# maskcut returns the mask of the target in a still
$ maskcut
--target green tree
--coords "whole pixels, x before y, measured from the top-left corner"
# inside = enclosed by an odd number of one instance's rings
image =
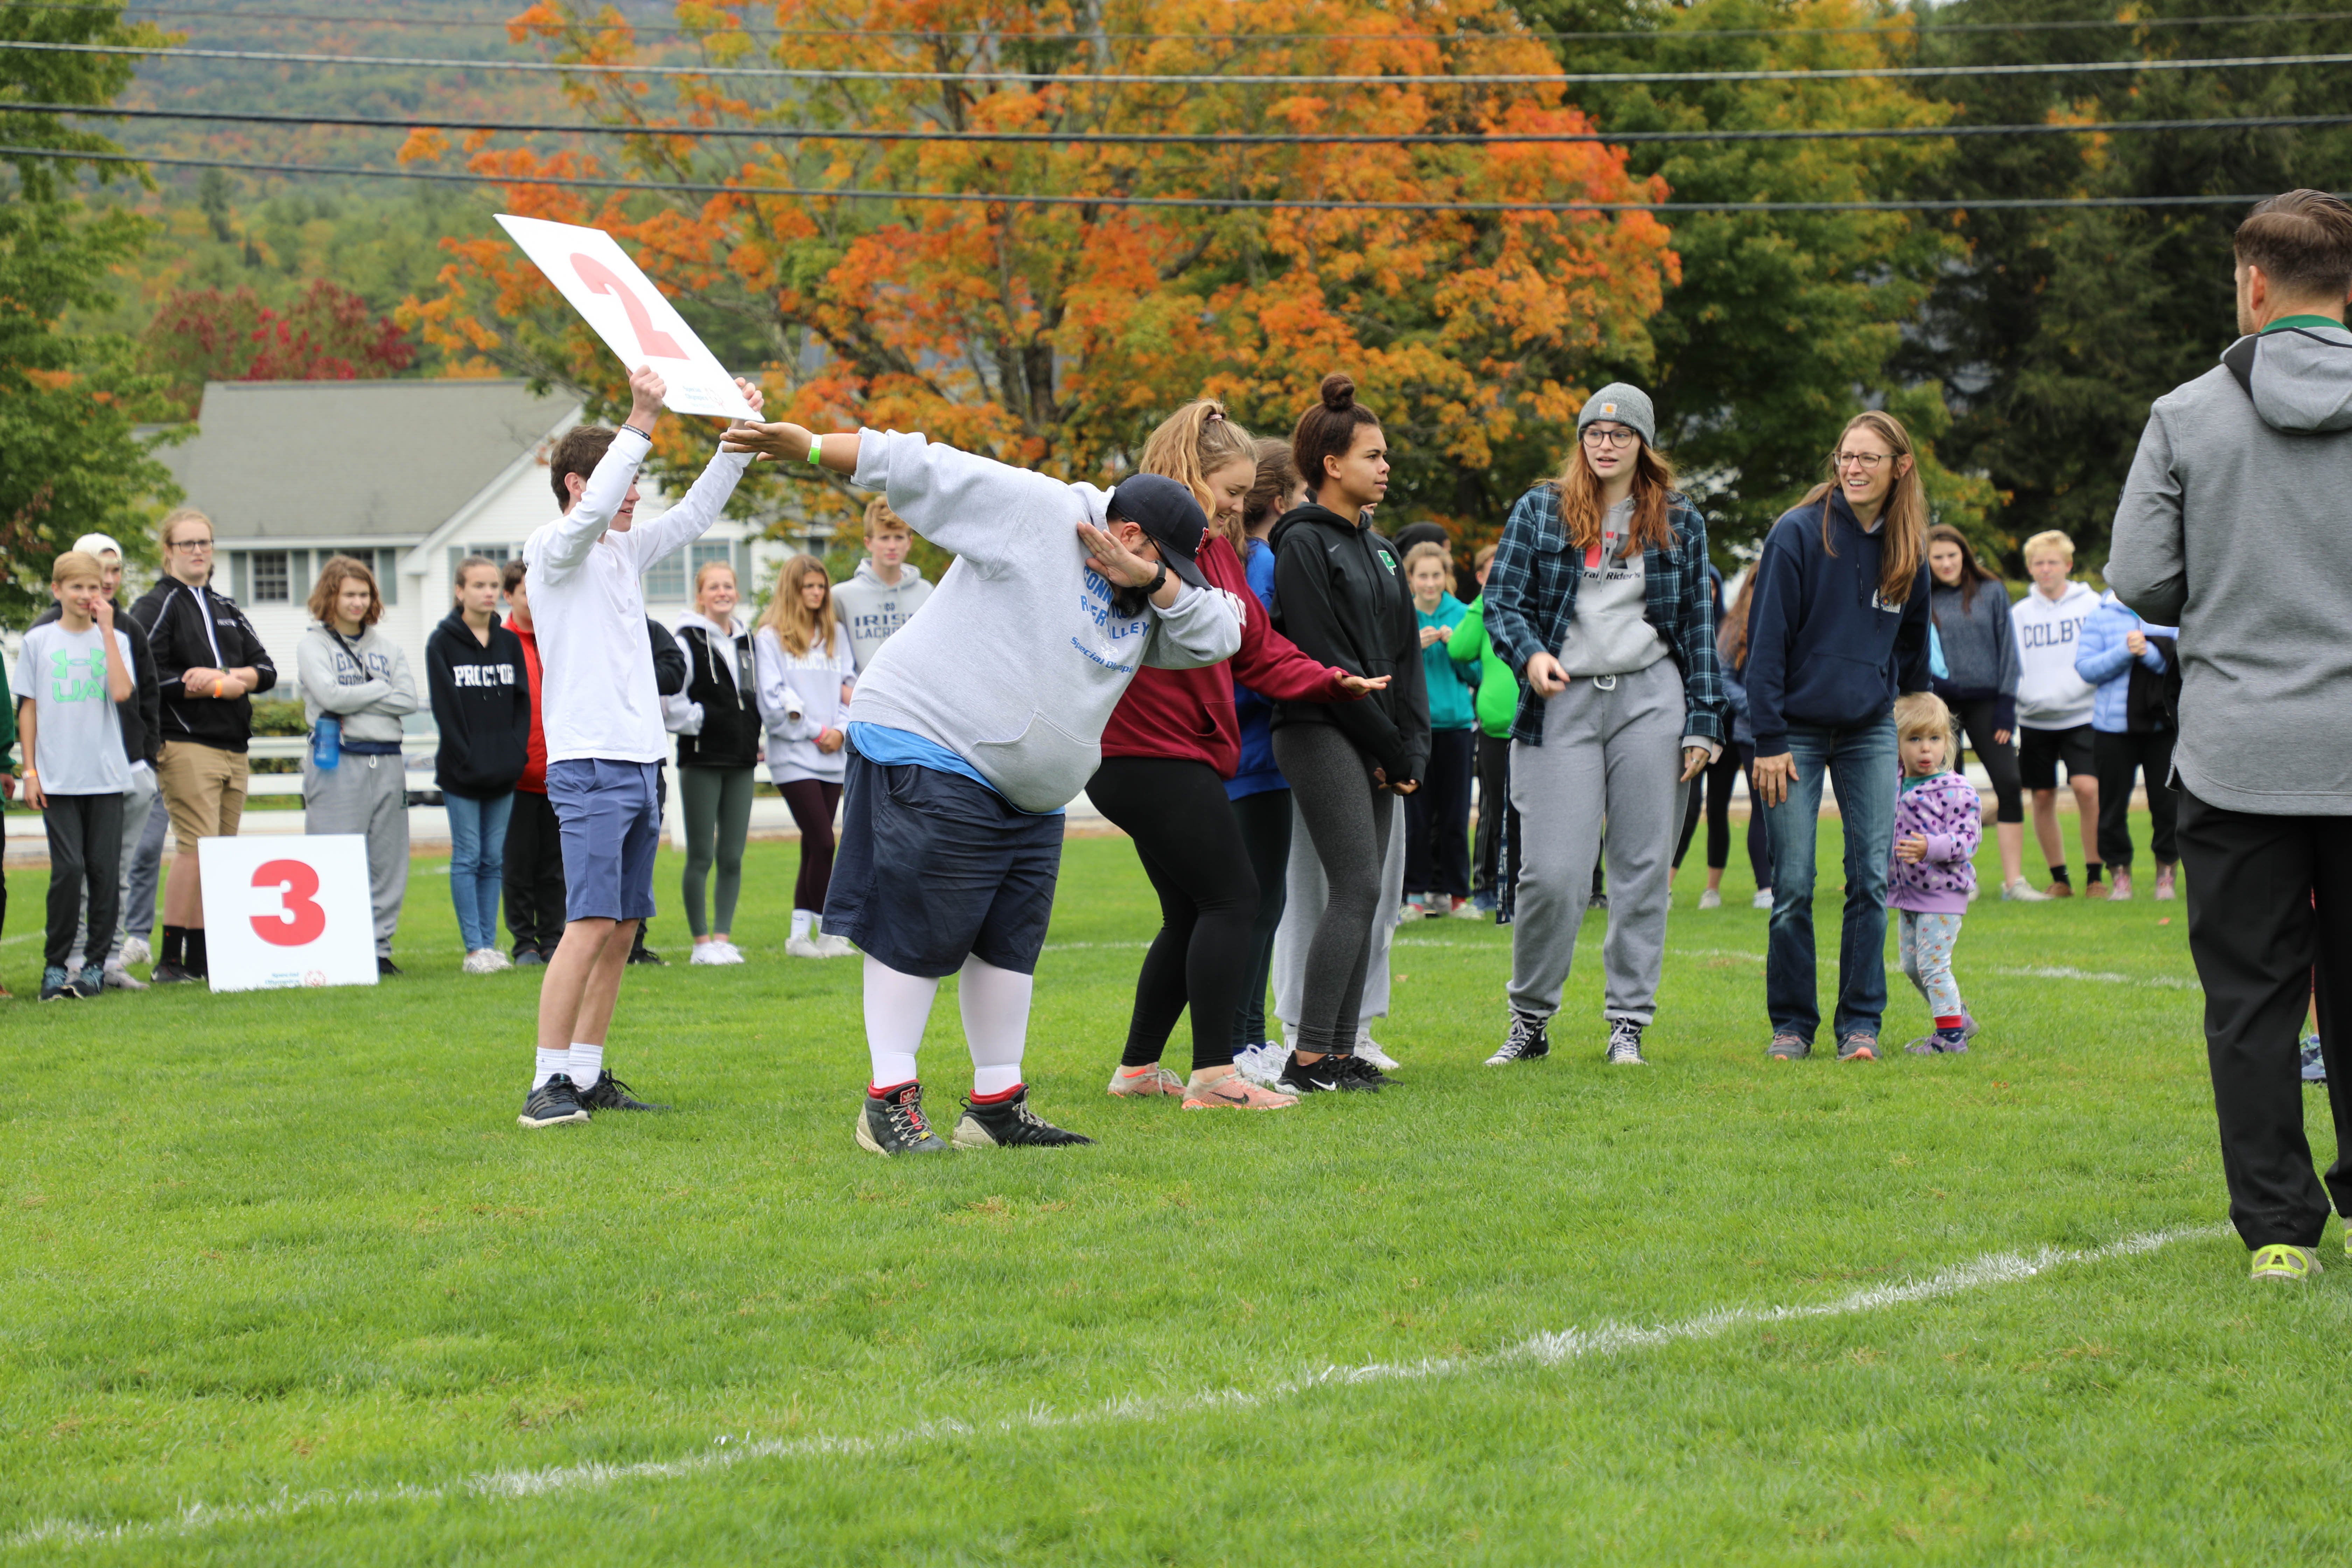
[[[68,309],[104,302],[110,270],[134,257],[144,237],[145,223],[124,211],[90,214],[72,193],[74,162],[19,155],[8,159],[0,195],[0,614],[19,614],[46,600],[48,564],[79,533],[97,529],[113,533],[134,553],[151,553],[145,523],[156,507],[178,497],[170,476],[135,426],[154,403],[157,380],[136,373],[133,344],[125,337],[67,332],[59,324]],[[153,42],[158,34],[124,24],[120,9],[0,7],[0,94],[33,101],[108,104],[130,79],[131,65],[120,57],[40,54],[7,47],[10,41]],[[47,115],[11,115],[14,142],[86,153],[105,152],[111,143]],[[118,166],[98,164],[101,180]]]

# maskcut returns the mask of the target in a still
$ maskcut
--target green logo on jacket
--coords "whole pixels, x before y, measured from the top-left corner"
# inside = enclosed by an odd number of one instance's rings
[[[1393,573],[1397,570],[1397,564],[1395,559],[1387,549],[1379,549],[1377,552],[1386,567]]]

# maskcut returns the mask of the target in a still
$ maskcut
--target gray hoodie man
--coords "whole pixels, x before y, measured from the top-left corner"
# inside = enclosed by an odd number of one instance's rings
[[[2199,799],[2236,812],[2286,816],[2352,816],[2352,331],[2321,318],[2301,317],[2238,342],[2213,370],[2156,401],[2117,510],[2105,578],[2119,598],[2148,621],[2179,626],[2183,681],[2175,771],[2181,784]]]
[[[884,642],[904,626],[929,597],[935,587],[913,563],[901,563],[897,584],[885,584],[870,558],[861,561],[851,578],[834,586],[833,595],[842,626],[846,630],[856,669],[863,670],[869,667]]]

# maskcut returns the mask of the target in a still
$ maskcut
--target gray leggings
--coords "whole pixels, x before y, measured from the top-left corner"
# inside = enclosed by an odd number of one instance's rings
[[[1344,1054],[1353,1051],[1376,922],[1384,914],[1380,877],[1397,796],[1373,786],[1364,757],[1335,725],[1307,722],[1277,728],[1272,745],[1328,883],[1329,895],[1307,950],[1295,1048],[1303,1052]]]
[[[755,782],[755,768],[680,767],[680,794],[687,832],[687,858],[683,875],[682,898],[691,934],[698,938],[713,931],[730,932],[741,881],[741,868]],[[704,892],[715,858],[717,868],[716,926],[706,921]]]

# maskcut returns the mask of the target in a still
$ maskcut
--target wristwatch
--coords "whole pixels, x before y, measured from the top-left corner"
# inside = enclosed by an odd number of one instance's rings
[[[1164,563],[1160,563],[1153,579],[1143,588],[1147,598],[1154,596],[1167,582],[1170,574],[1167,567]]]

